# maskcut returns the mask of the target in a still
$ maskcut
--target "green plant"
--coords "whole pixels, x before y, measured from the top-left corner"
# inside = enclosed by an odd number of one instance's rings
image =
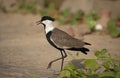
[[[96,21],[96,20],[100,19],[100,15],[99,17],[96,12],[92,11],[88,13],[86,17],[90,18]]]
[[[54,10],[55,8],[55,4],[54,3],[50,3],[48,6],[48,10]]]
[[[117,20],[120,21],[120,12],[117,16]]]
[[[35,73],[34,78],[42,78],[37,74],[36,75]]]
[[[59,13],[59,17],[58,20],[60,24],[66,24],[68,22],[69,18],[68,18],[70,15],[70,10],[71,9],[67,8],[65,10]]]
[[[108,21],[107,26],[108,24],[107,30],[110,36],[114,38],[117,37],[119,37],[120,36],[120,32],[117,28],[115,21],[115,20],[112,19]]]
[[[50,3],[47,7],[43,7],[43,8],[39,10],[40,15],[45,16],[45,15],[55,17],[57,17],[57,12],[56,7],[54,3]]]
[[[39,0],[37,0],[26,3],[25,2],[24,0],[18,0],[18,8],[26,11],[27,12],[31,12],[31,13],[35,12],[35,7]]]
[[[94,31],[95,30],[95,26],[96,24],[94,20],[88,17],[86,17],[85,20],[86,25],[92,30],[90,31]]]
[[[70,9],[68,8],[67,8],[62,12],[61,13],[60,12],[61,16],[66,17],[68,17],[70,13]]]
[[[41,9],[39,11],[40,15],[45,16],[45,15],[49,15],[45,10]]]
[[[70,9],[69,8],[65,9],[62,13],[61,11],[59,20],[60,24],[68,24],[68,23],[72,25],[74,25],[78,24],[78,19],[79,19],[83,18],[84,14],[82,11],[79,11],[75,13],[70,13]]]
[[[4,1],[0,0],[0,11],[5,12],[3,13],[7,13],[7,10],[3,4],[3,2]]]
[[[79,12],[74,13],[69,23],[72,25],[74,25],[78,24],[78,20],[83,18],[84,14],[82,11],[77,11]]]
[[[99,19],[100,18],[96,13],[92,11],[93,12],[88,13],[88,15],[86,15],[85,20],[86,25],[93,31],[94,31],[96,23],[95,21]]]
[[[111,55],[108,54],[106,49],[101,49],[103,50],[97,51],[96,50],[95,54],[97,58],[98,59],[84,59],[84,68],[79,68],[77,69],[71,62],[67,64],[61,72],[59,76],[59,78],[120,78],[120,59],[118,58],[119,59],[115,58],[112,58]]]

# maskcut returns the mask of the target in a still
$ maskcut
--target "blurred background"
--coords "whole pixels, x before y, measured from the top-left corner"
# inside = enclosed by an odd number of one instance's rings
[[[60,64],[61,62],[59,61],[54,64],[53,65],[51,69],[47,70],[46,68],[48,63],[52,60],[56,58],[60,57],[60,53],[57,50],[50,46],[46,40],[43,27],[42,25],[36,25],[36,22],[40,20],[42,16],[47,15],[55,18],[57,20],[53,23],[57,28],[61,29],[66,32],[70,34],[70,35],[79,39],[83,39],[83,40],[92,44],[92,46],[85,46],[91,49],[87,56],[79,52],[72,52],[68,51],[68,56],[65,60],[65,65],[70,61],[71,61],[77,58],[77,59],[81,59],[85,58],[90,59],[97,58],[94,54],[96,50],[106,49],[111,56],[115,58],[120,58],[120,4],[120,0],[74,0],[76,1],[70,0],[0,0],[0,78],[57,78],[56,74],[55,76],[56,71],[59,71]]]

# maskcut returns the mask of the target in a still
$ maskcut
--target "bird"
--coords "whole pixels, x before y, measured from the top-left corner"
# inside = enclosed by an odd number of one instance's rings
[[[64,60],[67,56],[66,50],[77,51],[79,51],[85,54],[87,54],[88,51],[89,53],[89,49],[84,47],[84,45],[90,45],[92,44],[82,41],[84,40],[80,40],[78,39],[73,37],[64,31],[57,28],[53,25],[53,24],[56,19],[50,16],[43,16],[38,22],[37,20],[37,25],[42,24],[44,27],[46,38],[49,43],[55,48],[60,51],[62,57],[56,59],[51,61],[51,63],[50,61],[47,68],[51,68],[52,64],[57,61],[59,60],[63,60],[61,62],[61,67],[60,71],[62,71],[63,67]]]

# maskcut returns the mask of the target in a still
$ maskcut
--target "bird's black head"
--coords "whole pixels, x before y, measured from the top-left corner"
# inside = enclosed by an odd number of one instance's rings
[[[47,20],[54,22],[55,20],[55,19],[49,16],[43,16],[40,21],[37,22],[37,26],[39,24],[43,24],[44,25],[46,23],[42,23]]]
[[[55,21],[55,19],[49,16],[44,16],[41,18],[41,22],[46,20]]]

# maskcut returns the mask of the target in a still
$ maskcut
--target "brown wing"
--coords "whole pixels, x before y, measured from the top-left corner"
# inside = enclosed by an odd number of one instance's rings
[[[53,41],[54,41],[56,45],[59,45],[57,46],[64,48],[62,47],[71,48],[71,47],[78,48],[82,48],[84,44],[84,42],[75,38],[74,38],[65,32],[56,28],[52,31],[52,33],[51,37]]]

